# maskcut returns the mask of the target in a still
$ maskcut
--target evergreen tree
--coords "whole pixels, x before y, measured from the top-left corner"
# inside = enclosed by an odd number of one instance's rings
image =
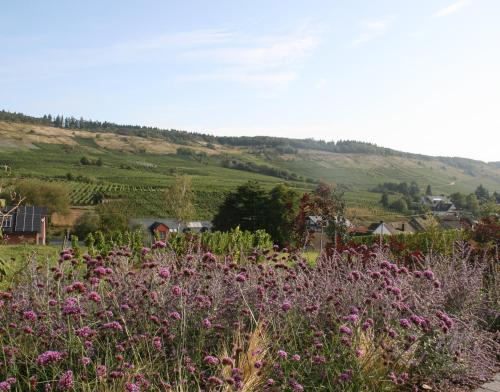
[[[477,197],[479,201],[485,201],[489,199],[489,191],[481,184],[476,188],[475,192],[474,192]]]

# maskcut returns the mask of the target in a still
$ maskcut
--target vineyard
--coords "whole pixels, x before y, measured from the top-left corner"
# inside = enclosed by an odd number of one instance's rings
[[[69,182],[65,184],[68,188],[70,203],[76,206],[83,206],[96,204],[103,199],[112,198],[120,198],[135,193],[150,193],[152,192],[157,193],[165,190],[161,188],[152,186],[134,186],[122,184],[102,184],[80,183],[71,183]]]

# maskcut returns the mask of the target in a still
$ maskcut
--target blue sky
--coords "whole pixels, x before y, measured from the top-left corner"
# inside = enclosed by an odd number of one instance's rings
[[[38,115],[48,113],[81,116],[94,119],[156,126],[225,135],[269,135],[330,140],[355,139],[412,152],[500,161],[500,0],[254,0],[166,1],[154,0],[88,1],[5,1],[0,14],[0,108]]]

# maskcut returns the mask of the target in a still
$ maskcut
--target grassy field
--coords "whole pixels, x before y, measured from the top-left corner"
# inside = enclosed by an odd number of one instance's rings
[[[286,182],[301,192],[313,189],[314,183],[304,181],[306,178],[342,184],[348,188],[347,201],[353,217],[361,221],[399,217],[379,206],[380,194],[369,192],[371,188],[382,182],[417,181],[423,190],[430,183],[435,193],[470,192],[481,183],[492,191],[500,189],[500,170],[494,166],[474,161],[464,170],[430,157],[404,157],[362,154],[334,153],[310,150],[300,150],[295,154],[263,153],[247,148],[216,145],[209,148],[201,144],[192,143],[188,147],[194,151],[204,154],[202,158],[188,157],[176,154],[177,149],[186,146],[173,144],[162,139],[144,138],[107,133],[69,130],[44,126],[0,121],[0,164],[9,166],[16,178],[37,178],[63,184],[68,191],[72,205],[79,206],[92,206],[96,194],[104,194],[106,198],[131,199],[135,205],[135,213],[139,216],[150,216],[161,215],[163,194],[168,186],[172,184],[176,175],[185,174],[191,177],[196,193],[197,214],[200,219],[210,219],[226,193],[246,181],[255,180],[268,189],[280,182]],[[240,161],[282,169],[302,177],[299,181],[286,181],[282,178],[222,167],[222,159],[229,156],[236,157]],[[94,161],[101,158],[102,166],[79,164],[82,156]]]
[[[31,257],[35,257],[39,260],[55,260],[61,248],[56,246],[28,245],[0,245],[0,269],[2,269],[5,274],[0,274],[0,288],[8,287],[15,278],[17,274],[25,268],[27,262]]]

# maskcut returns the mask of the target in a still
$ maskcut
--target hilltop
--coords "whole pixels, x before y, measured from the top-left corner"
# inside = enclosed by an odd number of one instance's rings
[[[91,121],[81,119],[44,116],[40,118],[0,111],[0,164],[8,164],[19,177],[31,177],[60,182],[67,186],[74,205],[91,205],[94,193],[99,192],[110,198],[132,198],[137,201],[138,215],[161,214],[160,193],[172,183],[175,175],[186,174],[191,176],[197,192],[199,215],[204,218],[210,217],[225,193],[247,180],[256,180],[269,187],[283,181],[302,191],[313,188],[318,181],[334,182],[346,187],[349,204],[361,218],[392,213],[380,209],[378,202],[380,195],[369,191],[378,184],[388,182],[415,181],[423,188],[430,183],[435,193],[471,192],[481,183],[491,191],[500,190],[500,168],[498,164],[460,158],[435,157],[407,153],[356,141],[327,142],[310,139],[294,139],[270,137],[220,137],[198,133]],[[88,164],[82,164],[81,159],[86,158]]]

